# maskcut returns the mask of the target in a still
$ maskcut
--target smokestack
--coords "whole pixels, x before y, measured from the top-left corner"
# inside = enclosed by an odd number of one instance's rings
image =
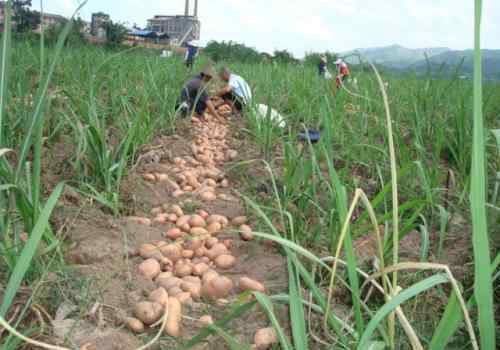
[[[191,1],[187,0],[185,2],[185,15],[186,17],[189,16],[189,8],[190,2]]]
[[[195,17],[197,18],[198,16],[198,0],[195,0],[195,3],[194,16]]]

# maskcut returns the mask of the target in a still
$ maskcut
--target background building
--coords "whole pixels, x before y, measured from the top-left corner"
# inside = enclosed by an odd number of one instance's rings
[[[164,33],[170,38],[173,43],[179,43],[180,40],[184,39],[184,42],[195,40],[199,40],[200,38],[201,23],[198,18],[198,0],[195,0],[194,5],[194,14],[190,16],[190,0],[186,0],[185,5],[185,11],[184,15],[157,15],[153,18],[148,20],[148,29],[155,32]]]
[[[106,23],[110,21],[110,16],[104,13],[101,12],[92,14],[91,27],[91,35],[96,37],[100,39],[105,39],[106,37],[106,29],[105,27]]]
[[[38,33],[40,33],[42,29],[42,25],[43,24],[44,31],[51,27],[61,25],[63,25],[68,19],[63,16],[55,14],[50,14],[46,13],[48,14],[43,14],[42,21],[42,24],[40,24],[38,26],[34,31]]]

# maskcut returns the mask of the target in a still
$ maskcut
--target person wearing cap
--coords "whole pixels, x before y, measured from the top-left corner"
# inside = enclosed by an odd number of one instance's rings
[[[175,109],[180,112],[185,117],[191,113],[194,113],[197,118],[204,119],[204,114],[207,109],[215,117],[220,117],[214,105],[210,99],[207,90],[209,82],[215,77],[215,72],[212,66],[208,65],[200,74],[195,76],[185,83],[182,89],[180,99]]]
[[[190,70],[192,70],[194,63],[196,56],[197,58],[198,52],[198,48],[193,42],[189,42],[187,46],[187,49],[185,57],[185,61],[186,67]]]
[[[220,72],[219,77],[226,85],[218,92],[216,96],[222,99],[224,103],[230,105],[235,113],[241,113],[244,107],[245,106],[250,104],[252,99],[252,93],[251,89],[246,81],[240,76],[236,74],[232,73],[228,67],[223,67]]]
[[[320,57],[320,61],[318,65],[318,69],[320,77],[324,78],[328,80],[332,79],[332,76],[328,69],[327,64],[327,57],[323,55],[323,56]]]
[[[343,86],[344,82],[349,76],[350,74],[348,66],[343,60],[339,58],[335,63],[337,67],[338,73],[336,80],[337,89]]]

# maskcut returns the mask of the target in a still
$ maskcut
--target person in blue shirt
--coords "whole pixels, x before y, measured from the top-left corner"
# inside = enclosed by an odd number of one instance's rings
[[[318,63],[318,68],[319,74],[320,76],[324,77],[327,71],[327,59],[325,56],[321,56],[320,61],[319,65]]]
[[[194,63],[196,56],[197,58],[198,52],[198,47],[195,46],[190,43],[187,46],[186,56],[185,57],[185,61],[186,67],[190,70],[192,70]]]

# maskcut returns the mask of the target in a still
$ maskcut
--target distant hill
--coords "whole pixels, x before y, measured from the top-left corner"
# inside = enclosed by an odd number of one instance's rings
[[[360,53],[371,61],[395,72],[415,72],[419,75],[427,74],[430,70],[434,74],[442,74],[446,76],[454,74],[469,78],[473,76],[473,51],[469,50],[459,51],[446,48],[433,48],[411,49],[398,45],[384,47],[359,49],[348,52],[340,53],[340,56],[345,58],[348,63],[355,64],[359,64],[359,58],[355,55],[356,51]],[[483,50],[483,71],[485,79],[492,80],[500,80],[500,50]]]

